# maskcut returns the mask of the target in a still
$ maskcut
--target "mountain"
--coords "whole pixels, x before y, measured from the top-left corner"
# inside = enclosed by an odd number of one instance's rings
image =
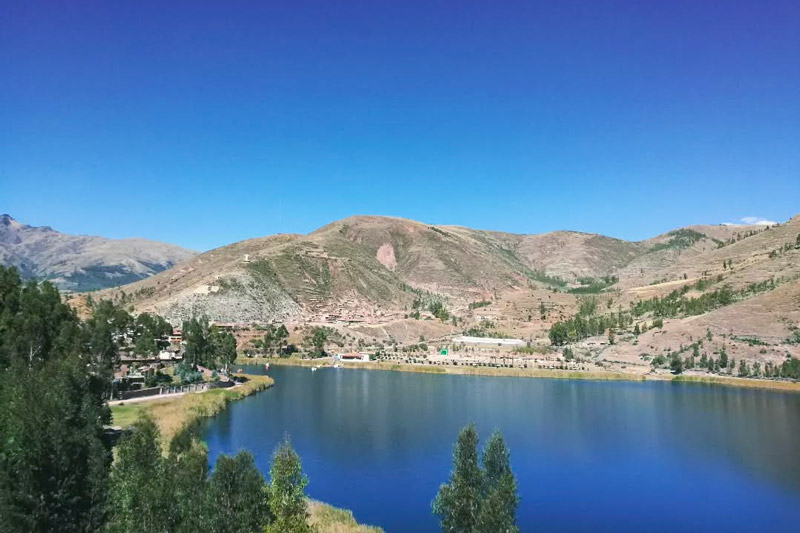
[[[17,267],[23,277],[49,280],[62,289],[77,291],[85,291],[122,285],[146,278],[173,266],[196,255],[196,253],[173,245],[136,238],[116,240],[93,236],[71,235],[61,233],[47,226],[37,227],[22,224],[5,214],[0,216],[0,264]]]
[[[331,223],[307,235],[278,235],[242,241],[201,254],[165,272],[125,288],[138,305],[157,310],[176,320],[202,312],[219,321],[263,321],[297,316],[350,315],[355,312],[365,317],[407,311],[414,300],[440,298],[456,305],[482,299],[495,299],[503,293],[556,287],[579,289],[584,284],[614,277],[614,288],[629,289],[682,278],[688,271],[694,278],[703,270],[721,268],[723,258],[749,250],[748,242],[765,249],[771,247],[760,235],[778,238],[784,229],[743,226],[697,226],[681,228],[646,241],[632,242],[592,234],[562,231],[538,235],[521,235],[451,226],[434,226],[406,219],[372,216],[356,216]]]
[[[710,333],[709,350],[726,350],[733,357],[779,364],[787,354],[800,358],[800,216],[775,226],[702,225],[680,228],[637,243],[588,233],[560,231],[537,235],[522,235],[452,226],[438,226],[405,219],[373,216],[355,216],[331,223],[306,235],[282,234],[242,241],[197,255],[167,270],[124,287],[103,292],[100,297],[123,298],[138,311],[156,311],[177,324],[189,317],[204,315],[215,321],[244,323],[282,321],[296,329],[310,323],[334,326],[352,346],[358,343],[390,342],[415,343],[421,338],[445,341],[451,335],[492,322],[490,333],[524,338],[536,344],[548,345],[548,331],[555,322],[572,318],[587,299],[594,299],[600,316],[671,298],[706,299],[715,303],[701,312],[683,312],[664,316],[664,325],[634,337],[632,324],[618,330],[618,342],[610,345],[597,338],[576,343],[575,349],[599,364],[627,371],[649,371],[653,355],[684,350]],[[456,320],[438,320],[431,315],[431,304],[442,303]],[[652,327],[657,315],[648,311],[636,319]],[[731,297],[715,301],[721,293]]]

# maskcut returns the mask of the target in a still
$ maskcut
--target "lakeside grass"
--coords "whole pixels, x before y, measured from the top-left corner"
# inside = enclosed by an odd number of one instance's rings
[[[698,376],[659,374],[640,374],[624,372],[555,370],[458,366],[415,365],[406,363],[378,362],[349,362],[342,365],[344,369],[348,368],[433,374],[470,375],[505,377],[517,377],[605,381],[668,381],[705,384],[733,387],[751,388],[800,393],[800,382],[719,376]],[[312,359],[288,358],[260,358],[238,358],[236,364],[263,364],[268,363],[278,365],[310,367],[329,367],[333,364],[331,358]]]
[[[231,389],[214,389],[198,393],[190,393],[165,399],[123,404],[111,406],[113,424],[125,428],[130,427],[144,413],[150,414],[160,429],[162,437],[162,446],[166,450],[171,439],[182,427],[200,418],[211,417],[219,413],[230,403],[270,387],[274,384],[274,380],[268,376],[261,375],[237,374],[246,377],[248,381]],[[318,533],[383,533],[381,528],[361,525],[356,522],[351,511],[341,509],[313,500],[308,500],[309,522]]]
[[[672,378],[672,382],[706,384],[758,389],[771,390],[796,393],[800,392],[800,382],[769,380],[746,378],[719,376],[697,376],[679,375]]]
[[[271,377],[256,375],[242,375],[247,381],[233,388],[208,390],[201,393],[188,393],[180,396],[111,406],[112,416],[112,424],[124,428],[130,427],[144,412],[150,414],[161,431],[162,443],[169,443],[173,436],[185,425],[201,418],[214,416],[223,410],[227,404],[245,397],[272,386],[274,382]]]
[[[640,374],[604,371],[545,370],[539,369],[505,368],[462,366],[416,365],[418,364],[373,361],[375,362],[351,362],[343,363],[341,369],[360,369],[437,374],[464,375],[477,375],[507,377],[524,377],[554,379],[620,380],[633,381],[643,381],[653,378]],[[311,367],[332,367],[332,358],[311,359],[289,358],[262,358],[238,358],[235,364],[263,364],[268,363],[277,365]]]
[[[344,509],[337,508],[319,501],[308,499],[309,523],[317,533],[382,533],[384,530],[378,527],[358,524],[354,518],[352,512]]]

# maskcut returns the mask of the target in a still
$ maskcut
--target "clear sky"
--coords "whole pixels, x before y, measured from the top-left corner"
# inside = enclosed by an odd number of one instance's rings
[[[203,250],[245,238],[280,232],[308,232],[328,222],[354,214],[384,214],[437,223],[528,233],[568,228],[639,240],[685,224],[726,222],[750,215],[780,221],[800,212],[800,1],[779,1],[446,1],[177,1],[3,2],[0,8],[0,208],[22,222],[111,237],[142,236]]]

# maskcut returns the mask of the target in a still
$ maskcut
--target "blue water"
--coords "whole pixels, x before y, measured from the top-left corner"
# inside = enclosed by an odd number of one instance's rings
[[[352,510],[359,522],[379,525],[387,531],[437,531],[437,519],[430,512],[430,501],[450,472],[452,445],[462,425],[475,421],[483,440],[497,427],[506,437],[521,499],[517,517],[522,531],[800,531],[800,395],[687,384],[572,381],[421,374],[325,368],[312,373],[309,368],[273,367],[274,388],[237,402],[205,425],[204,435],[212,457],[245,448],[254,453],[259,467],[266,474],[272,450],[288,431],[310,481],[307,491],[311,497]]]

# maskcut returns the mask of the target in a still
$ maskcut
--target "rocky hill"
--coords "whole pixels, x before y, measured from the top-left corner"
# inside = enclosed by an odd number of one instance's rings
[[[538,235],[521,235],[451,226],[435,226],[398,218],[358,216],[331,223],[307,235],[277,235],[243,241],[203,253],[156,275],[98,295],[124,301],[138,311],[156,311],[177,324],[188,317],[204,315],[215,321],[244,323],[286,321],[298,341],[311,323],[333,326],[351,348],[378,343],[416,344],[421,339],[447,345],[452,335],[468,331],[521,338],[542,349],[551,344],[547,334],[555,323],[571,320],[591,303],[591,321],[626,315],[626,324],[615,326],[616,342],[607,343],[606,332],[570,343],[574,352],[596,365],[628,372],[649,372],[655,356],[693,350],[701,338],[708,339],[702,349],[710,357],[725,351],[735,358],[754,362],[780,364],[786,356],[800,356],[800,216],[774,226],[695,226],[680,228],[638,243],[585,233],[561,231]],[[442,305],[447,316],[433,316]]]
[[[136,238],[115,240],[92,236],[63,234],[49,227],[35,227],[22,224],[6,214],[0,216],[0,264],[17,267],[23,277],[49,280],[62,289],[84,291],[124,285],[153,275],[196,255],[196,253],[173,245]]]
[[[417,301],[423,308],[436,299],[453,308],[462,308],[475,301],[498,301],[518,292],[557,291],[570,295],[591,292],[619,292],[622,299],[640,298],[638,291],[657,294],[672,282],[724,270],[731,280],[757,275],[759,258],[782,239],[788,239],[795,222],[775,228],[744,226],[698,226],[679,229],[646,241],[632,242],[597,235],[565,231],[536,235],[520,235],[450,226],[434,226],[400,218],[357,216],[334,222],[306,235],[279,235],[242,241],[201,254],[169,270],[123,288],[137,308],[157,311],[177,322],[191,315],[204,314],[215,320],[239,322],[282,320],[298,316],[302,320],[368,322],[407,315]],[[733,263],[733,271],[727,268],[728,257]],[[752,269],[740,275],[745,265]],[[769,267],[761,277],[775,270]]]

